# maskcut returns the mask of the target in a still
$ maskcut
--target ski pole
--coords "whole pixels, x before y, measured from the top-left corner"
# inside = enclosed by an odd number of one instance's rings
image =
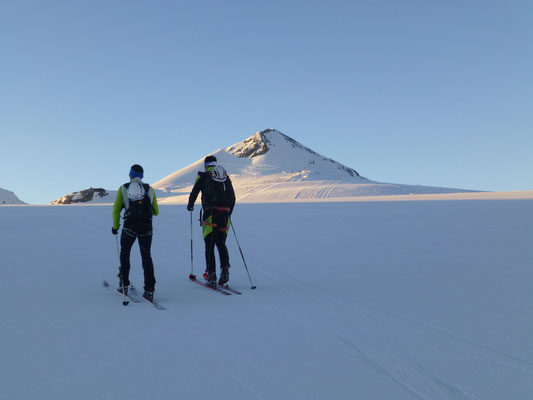
[[[191,272],[189,276],[189,279],[194,280],[192,281],[196,280],[196,276],[193,273],[193,214],[192,216],[193,213],[194,212],[190,211],[190,230],[191,234],[190,241],[191,261]]]
[[[125,306],[126,306],[130,303],[129,302],[125,293],[125,288],[124,284],[123,275],[122,269],[120,261],[120,253],[118,239],[118,235],[115,235],[116,239],[117,253],[119,259],[119,263],[120,279],[122,289],[123,293],[123,297],[124,299],[122,304]]]
[[[236,233],[233,225],[233,221],[232,220],[230,224],[236,240],[239,250],[247,273],[251,284],[251,289],[256,289],[256,287],[253,283],[251,279],[249,271],[243,254],[242,250],[238,241]]]

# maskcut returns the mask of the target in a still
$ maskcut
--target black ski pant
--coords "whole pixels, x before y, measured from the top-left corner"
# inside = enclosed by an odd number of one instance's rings
[[[219,255],[221,268],[230,266],[229,261],[229,255],[228,250],[225,244],[229,228],[230,221],[229,216],[229,211],[222,211],[214,209],[207,209],[204,211],[203,222],[203,233],[205,245],[205,253],[207,272],[216,272],[216,260],[214,250],[216,245]]]
[[[216,261],[214,249],[216,245],[219,254],[221,267],[229,267],[229,254],[225,243],[227,236],[227,232],[222,232],[218,230],[214,230],[204,238],[205,244],[205,250],[206,264],[208,272],[216,272]]]
[[[124,285],[129,285],[130,259],[130,255],[131,249],[136,239],[138,239],[142,261],[142,265],[144,272],[144,291],[154,291],[156,282],[154,274],[154,267],[151,255],[151,247],[153,231],[152,230],[152,223],[139,223],[131,226],[125,226],[122,231],[121,240],[120,263],[121,263],[120,272]]]

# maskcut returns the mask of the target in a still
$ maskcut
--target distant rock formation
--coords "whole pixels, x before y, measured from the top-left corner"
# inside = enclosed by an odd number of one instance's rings
[[[79,192],[75,192],[71,193],[51,202],[50,205],[60,205],[78,203],[84,203],[92,201],[98,198],[104,198],[110,194],[104,189],[100,188],[88,188],[90,189],[83,190]]]

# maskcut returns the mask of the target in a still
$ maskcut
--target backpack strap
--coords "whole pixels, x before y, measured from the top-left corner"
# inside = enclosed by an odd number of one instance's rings
[[[148,196],[152,205],[153,208],[153,203],[155,195],[155,190],[148,184],[143,184],[144,186],[145,192]]]
[[[127,211],[129,207],[129,198],[127,192],[130,184],[129,182],[121,186],[123,202],[124,207],[126,210]]]

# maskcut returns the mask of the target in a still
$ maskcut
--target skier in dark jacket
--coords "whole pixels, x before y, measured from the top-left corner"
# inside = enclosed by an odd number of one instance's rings
[[[216,264],[214,248],[217,247],[220,259],[220,278],[218,283],[223,285],[229,281],[229,270],[230,266],[228,250],[225,244],[230,225],[230,216],[235,205],[235,194],[231,181],[223,167],[217,164],[217,159],[213,156],[207,156],[204,161],[205,172],[198,172],[194,186],[190,194],[187,209],[192,212],[194,208],[194,204],[200,191],[202,195],[201,197],[203,212],[202,220],[203,234],[205,244],[206,272],[203,277],[207,279],[207,285],[213,288],[217,286]]]
[[[112,233],[117,236],[120,225],[120,216],[122,209],[125,209],[124,218],[124,226],[122,230],[121,239],[120,261],[121,265],[119,271],[120,285],[118,290],[127,294],[130,283],[129,279],[130,265],[130,251],[136,239],[138,239],[144,273],[144,297],[152,302],[155,288],[154,266],[151,256],[151,247],[153,231],[152,224],[152,216],[160,214],[154,189],[149,185],[142,182],[144,172],[140,165],[134,164],[130,170],[130,182],[123,185],[118,189],[117,196],[113,208],[113,222]]]

